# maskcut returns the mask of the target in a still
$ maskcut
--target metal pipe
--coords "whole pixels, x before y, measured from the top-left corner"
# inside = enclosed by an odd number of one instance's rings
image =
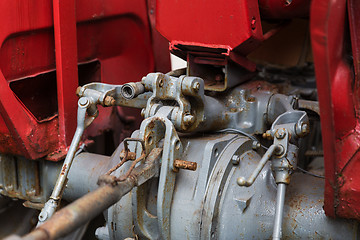
[[[29,240],[43,240],[56,239],[67,235],[92,219],[118,201],[135,187],[140,185],[158,174],[159,168],[159,160],[161,157],[162,151],[161,147],[153,149],[144,162],[137,167],[131,172],[130,176],[123,181],[117,182],[115,176],[104,175],[99,178],[99,181],[107,183],[96,190],[88,194],[55,213],[50,219],[39,226],[33,231],[20,239]]]
[[[279,240],[281,239],[282,231],[282,226],[283,212],[285,199],[286,185],[287,184],[282,183],[278,183],[277,190],[276,207],[275,212],[275,216],[273,232],[273,240]]]
[[[238,185],[240,186],[244,186],[248,187],[252,185],[255,180],[265,165],[267,161],[271,158],[275,151],[279,151],[280,150],[278,145],[271,145],[265,153],[258,164],[255,169],[252,173],[248,180],[247,180],[243,177],[239,177],[237,180]]]
[[[115,186],[110,185],[105,185],[79,199],[66,207],[55,213],[52,218],[42,224],[32,232],[22,238],[27,240],[34,239],[55,239],[62,237],[76,229],[95,217],[103,211],[121,199],[121,197],[128,193],[136,184],[136,179],[132,178],[129,178]]]

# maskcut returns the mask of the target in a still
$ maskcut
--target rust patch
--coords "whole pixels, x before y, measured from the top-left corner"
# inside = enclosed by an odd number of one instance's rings
[[[67,164],[63,164],[65,165],[63,166],[61,171],[61,175],[64,175],[67,168]]]

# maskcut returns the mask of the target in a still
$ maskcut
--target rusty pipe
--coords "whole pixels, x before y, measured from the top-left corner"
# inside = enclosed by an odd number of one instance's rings
[[[147,157],[144,163],[134,169],[128,178],[120,182],[114,182],[103,185],[96,190],[88,194],[55,213],[50,219],[22,238],[17,239],[30,240],[50,240],[59,238],[65,236],[92,219],[118,201],[135,187],[140,185],[158,174],[159,168],[159,160],[161,156],[162,150],[161,148],[154,148]],[[106,175],[105,178],[109,180],[117,178],[115,176]]]
[[[135,178],[130,177],[124,181],[119,183],[115,186],[107,184],[88,194],[55,213],[50,219],[41,225],[32,232],[22,238],[25,240],[35,239],[42,240],[56,239],[64,236],[80,227],[112,205],[117,202],[135,186],[137,182]]]

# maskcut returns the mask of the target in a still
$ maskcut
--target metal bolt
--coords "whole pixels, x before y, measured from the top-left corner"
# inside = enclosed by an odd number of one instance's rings
[[[284,129],[278,129],[276,133],[276,138],[281,139],[283,139],[286,135],[286,133]]]
[[[233,165],[238,165],[240,162],[240,156],[238,155],[233,155],[231,161]]]
[[[246,179],[244,177],[241,177],[237,178],[237,184],[240,186],[245,186],[246,184]]]
[[[301,127],[301,131],[304,135],[305,134],[309,133],[309,129],[310,131],[308,124],[307,123],[303,123]]]
[[[89,103],[89,99],[85,97],[81,97],[83,98],[80,98],[78,102],[80,106],[83,106],[84,107],[88,105]]]
[[[193,87],[194,91],[198,92],[200,88],[200,83],[198,82],[196,82]]]
[[[252,30],[255,30],[256,26],[256,20],[254,16],[251,21],[251,26]]]
[[[180,169],[182,169],[194,171],[197,169],[197,163],[195,162],[188,161],[176,159],[174,162],[173,167],[174,165],[174,171],[176,172]]]
[[[272,131],[268,130],[264,133],[263,133],[262,137],[266,139],[271,140],[273,138],[271,134],[271,132]]]
[[[158,83],[159,87],[162,87],[164,83],[163,80],[164,79],[160,79]]]
[[[279,156],[283,154],[285,149],[284,148],[282,145],[279,144],[276,146],[275,153],[278,157]]]
[[[82,91],[82,87],[80,85],[76,90],[76,95],[80,97]]]
[[[252,144],[252,149],[255,150],[259,149],[261,146],[261,144],[257,141],[253,141]]]
[[[186,116],[185,114],[183,121],[184,119],[184,124],[187,125],[189,125],[193,123],[195,119],[193,115],[189,114],[187,114]]]
[[[145,113],[146,109],[144,107],[141,111],[141,116],[144,117],[145,117]]]
[[[104,105],[107,106],[111,106],[115,105],[115,99],[114,98],[110,96],[106,96],[104,100]]]

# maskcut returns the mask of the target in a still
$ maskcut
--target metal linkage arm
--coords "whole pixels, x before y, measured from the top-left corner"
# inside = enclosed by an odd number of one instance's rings
[[[282,151],[282,147],[278,145],[271,145],[263,156],[259,163],[255,169],[252,173],[248,180],[247,180],[243,177],[239,177],[237,180],[237,184],[240,186],[244,186],[248,187],[252,185],[259,174],[267,162],[272,157],[275,152],[280,152]]]
[[[85,129],[95,118],[97,114],[96,105],[94,109],[91,102],[87,97],[83,97],[79,99],[78,104],[77,123],[77,127],[66,157],[63,164],[62,169],[57,180],[52,193],[48,201],[47,201],[38,218],[38,225],[40,225],[52,216],[56,210],[59,205],[61,198],[61,196],[66,184],[68,174],[73,161],[74,157],[82,136]],[[88,118],[86,115],[88,109],[92,110],[89,112],[88,110]]]

